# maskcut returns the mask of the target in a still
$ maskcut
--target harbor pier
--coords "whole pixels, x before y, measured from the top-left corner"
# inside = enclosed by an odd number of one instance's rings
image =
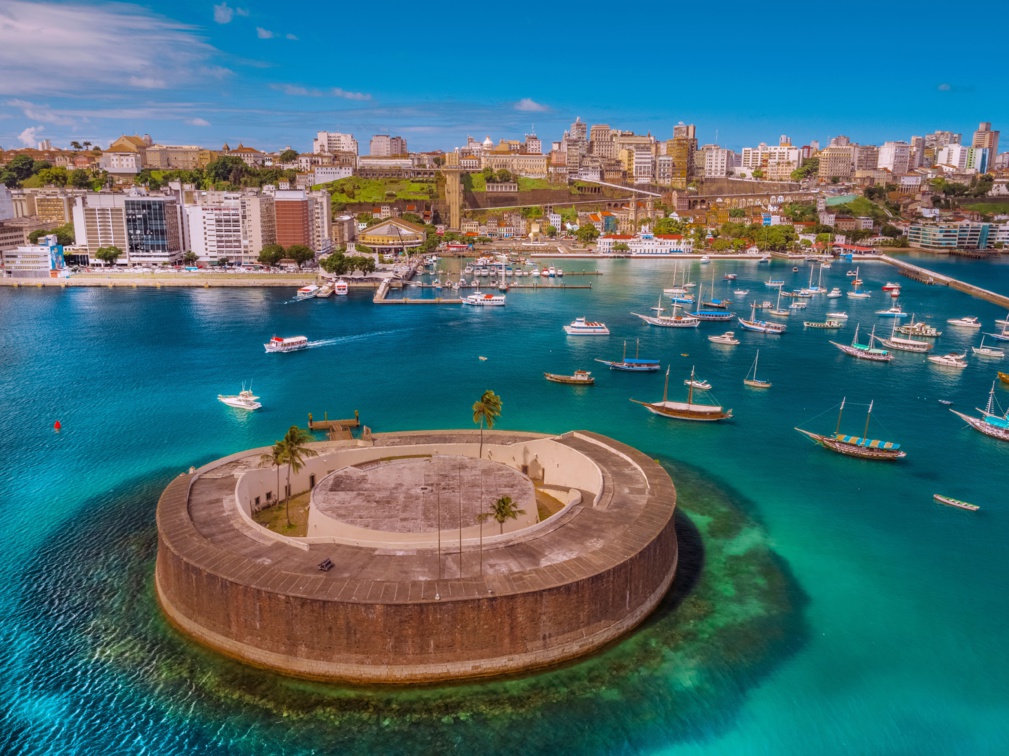
[[[881,255],[880,259],[896,268],[902,276],[930,285],[940,285],[949,287],[1003,307],[1009,310],[1009,296],[1002,295],[959,280],[950,276],[938,273],[886,255]]]

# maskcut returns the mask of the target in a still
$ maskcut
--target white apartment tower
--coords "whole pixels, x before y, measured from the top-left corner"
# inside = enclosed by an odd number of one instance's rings
[[[887,141],[879,149],[877,168],[890,170],[893,176],[905,175],[909,172],[911,161],[911,147],[907,142]]]
[[[358,155],[358,145],[353,135],[335,132],[331,132],[319,131],[317,136],[313,141],[313,154],[327,153],[348,152]]]

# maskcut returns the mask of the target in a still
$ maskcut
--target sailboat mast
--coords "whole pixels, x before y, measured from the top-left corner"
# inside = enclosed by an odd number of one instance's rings
[[[839,412],[837,423],[835,430],[835,435],[839,432],[843,410],[846,399],[846,396],[842,401]]]
[[[694,366],[692,366],[690,381],[688,385],[688,399],[687,403],[688,405],[692,403],[692,395],[694,387],[694,379],[695,375],[694,370]]]
[[[636,346],[635,359],[639,358],[640,339],[636,339]]]
[[[622,362],[626,362],[626,339],[623,343],[623,351]]]
[[[671,366],[667,366],[667,372],[665,378],[664,390],[663,397],[663,403],[667,402],[668,390],[668,385],[669,377]]]
[[[990,392],[988,401],[985,412],[985,416],[990,416],[993,405],[994,397],[994,391],[995,383],[993,382]]]
[[[868,439],[868,430],[869,424],[873,403],[873,401],[871,401],[868,409],[864,432],[863,433],[863,439]]]

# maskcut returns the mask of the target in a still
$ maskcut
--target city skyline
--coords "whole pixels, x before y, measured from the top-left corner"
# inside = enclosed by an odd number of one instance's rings
[[[281,13],[254,2],[179,2],[165,16],[137,4],[27,2],[15,0],[0,10],[0,68],[8,74],[0,88],[0,145],[10,150],[49,139],[57,146],[86,139],[104,147],[123,133],[150,133],[159,142],[210,145],[242,142],[270,150],[289,146],[307,153],[315,130],[347,131],[366,141],[371,134],[402,134],[414,150],[449,149],[472,137],[516,138],[535,129],[547,146],[577,117],[668,139],[676,122],[697,123],[699,141],[737,149],[788,134],[796,145],[845,133],[854,141],[875,144],[941,129],[969,133],[982,121],[1009,122],[993,53],[967,38],[943,41],[943,67],[921,64],[896,76],[886,73],[882,52],[850,52],[801,36],[836,20],[836,12],[810,10],[793,3],[778,4],[773,15],[750,19],[742,36],[730,33],[721,38],[695,32],[706,22],[702,10],[647,6],[642,15],[675,24],[677,35],[607,38],[602,20],[608,9],[585,6],[550,41],[550,25],[528,38],[519,34],[541,21],[525,19],[497,35],[478,9],[454,2],[443,7],[435,20],[390,12],[377,19],[369,8],[347,8],[319,23],[319,4],[294,0]],[[934,21],[857,2],[845,12],[884,23],[888,12],[901,25],[900,39],[924,39]],[[760,41],[781,36],[780,17],[795,14],[797,38],[775,53]],[[403,26],[402,42],[393,44],[378,23]],[[995,21],[1009,12],[994,8]]]

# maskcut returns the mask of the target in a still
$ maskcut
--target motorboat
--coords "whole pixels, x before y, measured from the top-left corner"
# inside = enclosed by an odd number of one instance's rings
[[[803,301],[797,301],[790,304],[789,307],[790,310],[801,310],[807,308],[807,303]]]
[[[829,299],[834,299],[839,298],[843,295],[840,289],[834,286],[826,296]]]
[[[746,297],[750,291],[746,289],[736,289],[734,292],[737,297],[742,298]]]
[[[848,315],[843,311],[839,311],[837,312],[829,312],[825,314],[828,319],[841,320],[848,320]]]
[[[255,410],[261,408],[261,404],[258,400],[260,397],[254,395],[251,389],[246,389],[243,383],[242,390],[236,395],[218,395],[218,400],[227,405],[234,408],[246,410]]]
[[[556,268],[552,266],[548,268],[547,273],[548,277],[552,277],[551,278],[556,276]]]
[[[977,317],[972,317],[967,316],[959,318],[949,319],[946,321],[950,325],[955,327],[975,329],[980,329],[982,325]]]
[[[883,292],[884,291],[900,290],[900,283],[887,282],[882,288]]]
[[[483,293],[478,290],[475,293],[468,295],[462,299],[462,304],[466,305],[486,307],[491,306],[505,306],[507,298],[503,295],[499,295]]]
[[[587,321],[585,317],[578,317],[570,324],[563,327],[565,332],[569,335],[609,335],[610,332],[604,323],[591,321]]]
[[[562,268],[557,268],[556,271],[556,277],[562,277],[564,276],[564,272]]]
[[[711,385],[708,381],[692,377],[684,380],[684,385],[690,386],[696,389],[705,390],[711,390]]]
[[[909,317],[908,314],[903,312],[900,305],[895,305],[885,310],[876,311],[876,315],[880,317],[886,317],[898,319]]]
[[[334,284],[334,292],[336,296],[347,296],[349,290],[349,286],[347,282],[342,279],[338,279]]]
[[[550,268],[546,268],[541,270],[540,275],[542,277],[551,277]]]
[[[723,280],[729,281],[733,281],[736,280],[737,276],[735,273],[727,273],[723,275]]]
[[[274,336],[264,346],[267,353],[277,353],[297,351],[308,347],[309,343],[307,337],[303,336],[283,337]]]
[[[956,368],[961,369],[967,367],[966,352],[958,354],[954,353],[950,353],[943,355],[931,355],[927,358],[930,362],[939,366]]]
[[[551,382],[573,385],[594,385],[595,380],[590,371],[581,370],[577,370],[571,375],[563,375],[544,372],[545,379]]]
[[[314,298],[317,296],[320,287],[316,285],[312,284],[300,288],[297,290],[295,298],[298,300],[304,300]]]
[[[710,258],[708,256],[704,255],[705,256],[701,256],[700,261],[701,264],[706,264],[710,262]]]
[[[721,335],[713,335],[708,337],[708,340],[713,343],[717,344],[734,346],[740,344],[740,341],[735,336],[733,331],[728,331]]]

